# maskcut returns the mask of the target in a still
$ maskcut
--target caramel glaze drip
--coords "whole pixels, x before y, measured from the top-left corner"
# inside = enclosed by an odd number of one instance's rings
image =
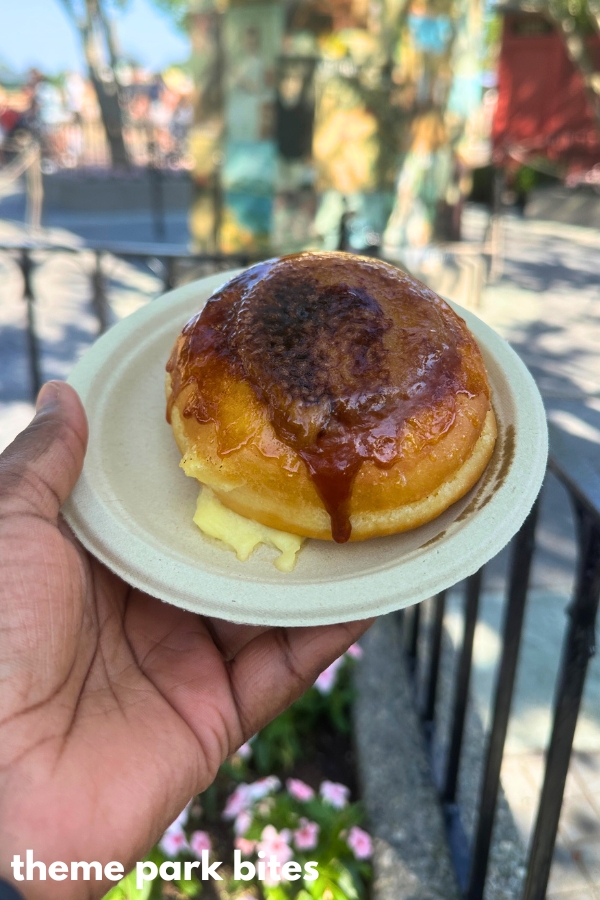
[[[304,462],[331,519],[332,536],[336,542],[347,542],[351,533],[349,510],[353,483],[364,460],[383,468],[391,467],[402,454],[402,438],[408,422],[419,427],[425,443],[434,444],[454,423],[456,394],[463,392],[471,396],[489,391],[479,351],[461,321],[441,298],[399,271],[375,261],[342,255],[297,254],[257,264],[221,288],[184,328],[166,368],[172,374],[172,391],[167,412],[168,421],[174,401],[186,385],[195,385],[182,415],[219,424],[220,381],[225,371],[248,382],[267,411],[277,437],[293,449]],[[413,421],[426,407],[434,410],[423,435],[423,423]]]

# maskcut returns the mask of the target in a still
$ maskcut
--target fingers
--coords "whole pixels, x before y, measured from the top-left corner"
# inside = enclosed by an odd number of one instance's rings
[[[219,651],[225,660],[229,660],[235,657],[240,650],[260,634],[270,630],[270,626],[258,626],[242,625],[215,618],[205,617],[204,621]]]
[[[245,738],[251,736],[302,694],[314,681],[320,672],[338,657],[369,628],[374,620],[370,619],[338,625],[287,629],[273,628],[256,637],[241,650],[230,664],[230,676],[233,693]]]
[[[30,424],[0,456],[0,510],[4,513],[34,513],[50,521],[56,520],[59,509],[70,493],[81,473],[87,440],[87,421],[81,401],[73,388],[63,382],[51,381],[43,386],[38,397],[35,416]]]
[[[372,619],[340,625],[290,629],[276,628],[262,629],[225,623],[219,620],[208,620],[132,590],[124,622],[129,644],[140,668],[194,732],[212,772],[234,750],[303,693],[325,667],[342,654],[371,624]],[[235,646],[241,647],[229,663],[224,660],[223,651],[229,658]],[[213,638],[216,630],[222,647],[216,646]]]

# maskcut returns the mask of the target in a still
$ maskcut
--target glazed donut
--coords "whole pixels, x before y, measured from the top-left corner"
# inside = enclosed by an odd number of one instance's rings
[[[397,268],[380,261],[338,252],[305,252],[256,264],[221,287],[181,331],[167,365],[167,411],[186,473],[207,484],[226,507],[263,525],[300,535],[343,543],[406,531],[432,520],[466,493],[478,481],[491,456],[497,434],[487,375],[479,348],[463,320],[438,295]]]

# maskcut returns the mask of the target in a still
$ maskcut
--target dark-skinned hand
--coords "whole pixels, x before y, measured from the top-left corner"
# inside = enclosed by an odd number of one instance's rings
[[[368,621],[329,626],[286,629],[236,625],[186,612],[133,589],[81,547],[58,512],[81,472],[87,441],[87,419],[76,393],[65,383],[49,382],[39,394],[36,417],[0,457],[0,876],[11,882],[10,860],[31,848],[37,861],[120,861],[127,870],[140,861],[192,796],[208,788],[223,760],[310,686],[317,675],[367,629]],[[112,883],[45,880],[16,883],[27,900],[74,900],[102,897]]]

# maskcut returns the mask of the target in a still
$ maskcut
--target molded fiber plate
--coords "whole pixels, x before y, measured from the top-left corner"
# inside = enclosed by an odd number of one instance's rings
[[[547,427],[541,398],[529,372],[508,344],[470,312],[455,306],[477,339],[486,361],[500,435],[489,467],[471,492],[432,522],[404,534],[343,545],[314,540],[306,541],[293,573],[280,573],[274,566],[275,551],[263,546],[244,564],[220,543],[204,537],[192,521],[199,485],[179,468],[180,455],[165,416],[164,367],[180,329],[218,287],[237,273],[227,271],[175,289],[119,323],[94,344],[71,373],[69,380],[82,398],[90,423],[90,442],[82,474],[62,512],[84,546],[128,582],[154,596],[188,610],[237,622],[265,625],[298,626],[340,622],[381,614],[421,601],[476,571],[505,545],[522,524],[540,489],[547,459]]]

